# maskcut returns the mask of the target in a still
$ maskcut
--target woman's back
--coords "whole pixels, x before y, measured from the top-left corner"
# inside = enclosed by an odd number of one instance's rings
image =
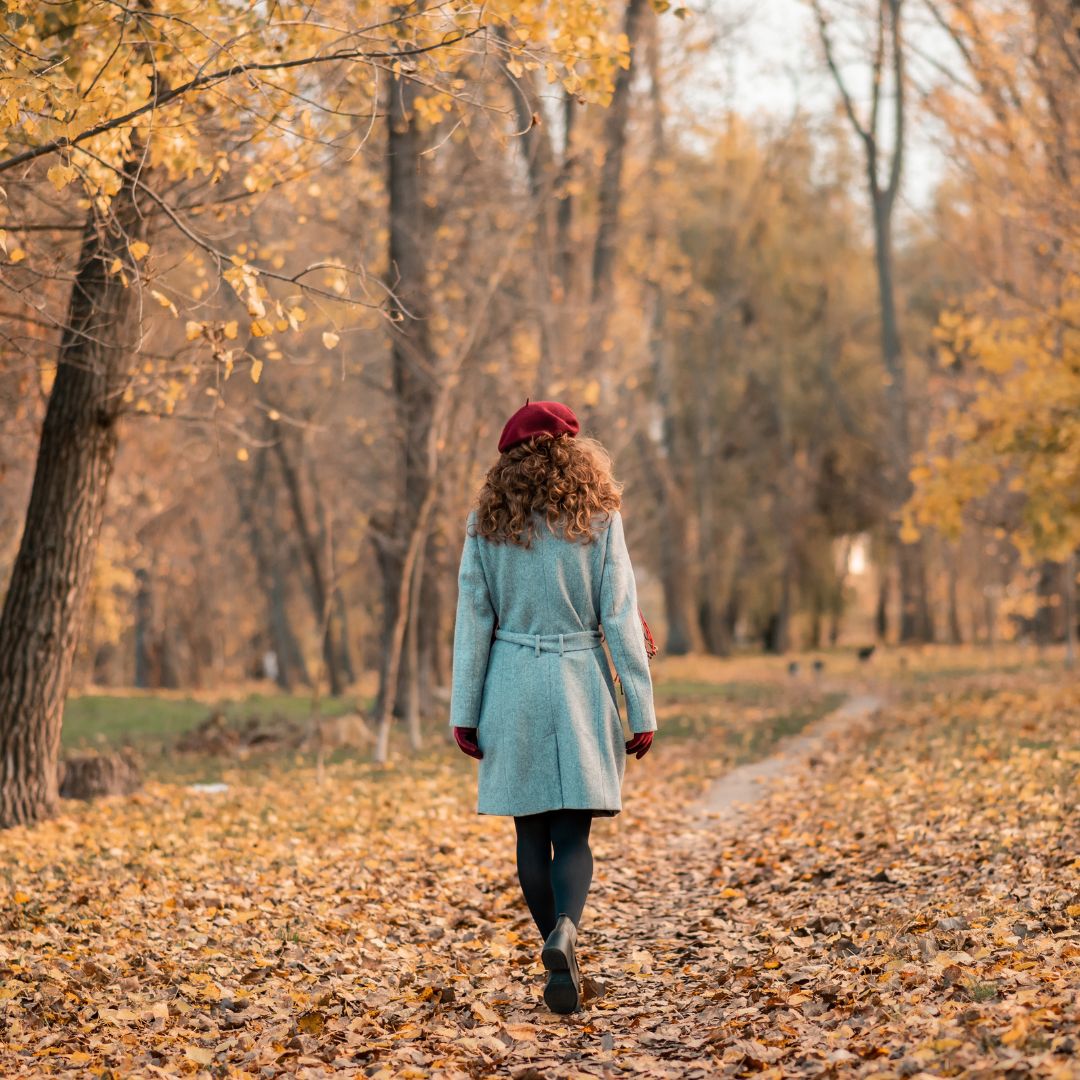
[[[601,585],[611,519],[597,515],[594,541],[569,540],[549,528],[542,515],[536,513],[534,530],[529,547],[508,543],[498,543],[479,538],[478,551],[498,625],[503,630],[531,635],[565,634],[597,629],[601,621]],[[476,523],[474,513],[469,519],[470,528]]]

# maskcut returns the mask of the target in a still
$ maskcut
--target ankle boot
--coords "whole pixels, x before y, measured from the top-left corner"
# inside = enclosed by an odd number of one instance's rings
[[[544,993],[545,1004],[555,1013],[568,1014],[576,1011],[580,998],[580,977],[575,953],[577,934],[577,929],[572,919],[567,914],[559,914],[555,927],[545,942],[542,953],[542,962],[549,973]]]

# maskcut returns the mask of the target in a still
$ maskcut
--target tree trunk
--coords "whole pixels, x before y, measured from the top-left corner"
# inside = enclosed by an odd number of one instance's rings
[[[791,623],[793,600],[795,565],[794,553],[790,545],[785,557],[780,586],[780,597],[776,617],[775,631],[772,650],[778,654],[785,654],[791,647]]]
[[[384,655],[380,671],[380,716],[392,717],[402,690],[400,681],[403,667],[399,651],[405,646],[408,612],[400,613],[402,597],[408,606],[411,588],[418,588],[421,582],[409,579],[416,556],[407,557],[416,536],[420,510],[428,495],[428,435],[431,425],[435,390],[427,316],[426,215],[422,196],[420,138],[412,119],[418,87],[408,79],[397,75],[391,80],[388,122],[389,255],[393,287],[391,314],[393,325],[391,348],[392,380],[402,444],[397,475],[397,495],[377,553],[384,578],[382,615]],[[380,730],[376,758],[387,753],[388,733]]]
[[[908,500],[910,447],[905,361],[901,344],[894,290],[893,214],[902,174],[906,134],[905,103],[906,75],[901,13],[903,0],[878,0],[877,23],[877,47],[872,69],[870,117],[868,125],[861,122],[834,53],[828,23],[819,0],[812,0],[827,64],[840,91],[847,116],[865,151],[864,167],[872,211],[881,330],[881,346],[886,379],[886,425],[889,502],[896,511]],[[896,545],[901,605],[899,640],[928,640],[932,630],[926,593],[924,548],[921,542],[906,544],[900,537],[899,523],[893,523],[891,541]],[[882,156],[880,124],[882,95],[882,73],[887,55],[893,83],[891,130],[892,149],[884,185],[878,172]]]
[[[153,610],[152,591],[149,572],[146,567],[139,567],[135,574],[137,589],[135,599],[135,620],[134,633],[135,667],[134,684],[136,688],[144,689],[152,687],[154,681],[153,672],[152,615]]]
[[[320,634],[320,643],[331,695],[337,697],[344,692],[345,684],[340,665],[339,651],[335,646],[330,615],[332,599],[328,577],[332,569],[324,564],[325,544],[320,544],[320,538],[312,524],[305,506],[298,467],[288,452],[283,438],[278,438],[273,444],[289,496],[303,557],[309,572],[311,586],[309,593],[317,627]]]
[[[1047,645],[1058,639],[1059,634],[1055,622],[1055,605],[1059,592],[1059,582],[1063,580],[1059,564],[1052,560],[1044,560],[1040,563],[1036,588],[1037,607],[1032,622],[1033,635],[1038,645]]]
[[[650,309],[649,332],[653,400],[655,404],[655,428],[642,440],[649,458],[647,468],[653,479],[657,503],[661,584],[664,596],[667,628],[665,652],[673,656],[703,651],[704,641],[694,610],[694,583],[688,524],[688,509],[677,476],[671,381],[666,345],[666,300],[662,275],[656,274],[650,279],[647,296]],[[658,29],[654,19],[649,37],[648,64],[650,73],[652,142],[649,175],[655,190],[647,243],[651,250],[659,244],[662,227],[659,206],[660,163],[666,156]]]
[[[956,551],[954,546],[950,545],[946,550],[948,581],[948,615],[949,637],[952,644],[962,644],[963,638],[960,620],[958,595],[959,589],[959,575],[956,563]]]
[[[243,476],[237,475],[238,506],[241,519],[245,526],[254,559],[256,576],[264,596],[271,643],[277,660],[276,683],[282,689],[290,692],[297,681],[310,687],[311,680],[288,613],[286,580],[282,570],[282,560],[275,537],[276,529],[273,493],[268,491],[265,481],[268,451],[262,447],[257,453],[250,485]]]
[[[559,201],[556,215],[555,236],[555,263],[563,300],[573,292],[575,249],[571,239],[575,202],[571,192],[571,183],[575,166],[575,156],[573,150],[573,135],[577,105],[576,96],[564,90],[563,99],[563,157],[558,184]]]
[[[58,356],[57,373],[45,415],[24,530],[0,618],[0,827],[33,823],[54,812],[58,802],[58,760],[63,707],[98,542],[108,486],[118,444],[117,426],[134,343],[126,337],[140,294],[108,269],[116,258],[131,267],[128,243],[145,238],[148,217],[138,211],[134,195],[137,162],[126,165],[124,181],[103,221],[89,213]]]
[[[1076,667],[1077,649],[1077,566],[1075,552],[1071,552],[1064,561],[1062,567],[1062,590],[1065,625],[1065,666],[1070,669]]]
[[[630,95],[635,68],[632,62],[626,69],[620,69],[616,77],[612,99],[604,115],[603,136],[604,157],[597,193],[597,229],[593,250],[591,297],[592,309],[586,330],[583,371],[592,372],[603,368],[602,358],[611,312],[618,227],[621,207],[621,186],[630,110]],[[633,54],[647,6],[646,0],[627,0],[624,18],[624,30]]]
[[[890,588],[890,563],[886,556],[882,562],[879,571],[878,593],[875,614],[875,627],[877,642],[886,643],[888,638],[888,604]],[[891,550],[887,549],[886,555],[891,554]]]

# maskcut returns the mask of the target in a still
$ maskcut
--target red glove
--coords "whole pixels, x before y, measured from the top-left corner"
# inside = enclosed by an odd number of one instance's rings
[[[469,756],[478,760],[483,758],[483,753],[479,748],[477,740],[477,728],[453,727],[454,738],[462,752]]]
[[[654,731],[647,731],[645,732],[635,733],[630,741],[625,744],[627,755],[634,754],[639,760],[647,753],[651,746],[653,739]]]

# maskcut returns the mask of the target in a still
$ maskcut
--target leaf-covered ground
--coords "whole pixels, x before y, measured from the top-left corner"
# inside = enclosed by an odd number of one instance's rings
[[[986,678],[896,704],[834,745],[807,771],[786,778],[746,816],[691,828],[692,812],[710,771],[728,766],[746,740],[721,723],[664,743],[629,769],[624,815],[595,825],[596,882],[582,929],[583,968],[602,991],[575,1017],[555,1017],[544,1010],[537,939],[516,887],[510,819],[477,817],[471,765],[447,751],[384,773],[352,762],[331,767],[321,784],[310,769],[274,767],[215,796],[157,782],[136,796],[69,808],[61,819],[0,838],[6,894],[0,918],[0,1075],[511,1076],[525,1080],[577,1076],[1076,1076],[1080,1042],[1080,689],[1026,676],[990,688]]]

